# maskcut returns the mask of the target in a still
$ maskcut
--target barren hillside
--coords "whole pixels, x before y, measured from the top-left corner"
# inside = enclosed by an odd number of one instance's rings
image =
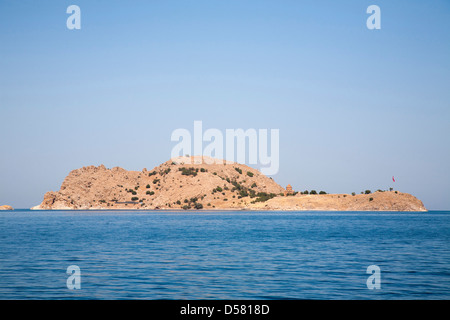
[[[299,194],[284,196],[285,189],[258,171],[245,165],[232,162],[213,163],[216,159],[197,157],[180,157],[168,161],[150,170],[130,171],[117,167],[109,169],[102,165],[98,167],[90,166],[71,171],[64,181],[59,191],[45,193],[43,203],[31,209],[42,210],[59,209],[63,210],[76,209],[80,210],[95,209],[206,209],[283,210],[321,210],[366,211],[426,211],[421,201],[413,196],[395,191],[362,195],[331,194],[309,195]]]
[[[245,207],[259,195],[283,193],[284,189],[271,179],[263,175],[257,170],[244,165],[226,161],[222,164],[207,164],[199,157],[195,157],[193,163],[186,163],[191,157],[181,157],[166,162],[151,170],[144,169],[140,171],[127,171],[118,167],[108,169],[102,165],[98,167],[92,166],[74,170],[67,176],[58,192],[47,192],[42,203],[32,209],[149,209],[214,208],[240,208]]]

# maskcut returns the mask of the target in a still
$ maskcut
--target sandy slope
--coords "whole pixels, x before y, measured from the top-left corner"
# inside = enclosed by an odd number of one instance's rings
[[[427,211],[422,202],[418,199],[410,194],[392,191],[376,192],[372,194],[359,194],[354,196],[345,194],[309,195],[300,195],[284,197],[278,197],[271,199],[266,202],[253,204],[250,208],[258,210],[299,210],[348,211]]]
[[[255,169],[244,165],[231,162],[213,163],[216,159],[196,157],[180,157],[168,161],[151,170],[130,171],[117,167],[109,169],[102,165],[98,167],[90,166],[71,171],[64,181],[59,191],[46,193],[43,202],[32,209],[39,210],[60,209],[65,210],[80,209],[176,209],[202,207],[206,209],[283,210],[347,210],[426,211],[421,201],[409,194],[390,192],[379,192],[369,195],[311,195],[281,196],[285,189]],[[261,193],[278,195],[271,199],[260,203],[254,200],[267,200],[257,197]]]

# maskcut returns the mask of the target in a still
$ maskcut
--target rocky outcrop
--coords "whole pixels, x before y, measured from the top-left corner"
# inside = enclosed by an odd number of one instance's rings
[[[70,172],[57,192],[47,192],[41,204],[31,209],[38,210],[77,210],[100,209],[191,209],[277,210],[317,210],[370,211],[426,211],[421,201],[409,194],[397,192],[378,192],[367,195],[328,194],[324,195],[286,195],[284,188],[257,170],[241,164],[208,158],[196,157],[180,157],[166,162],[152,170],[128,171],[118,167],[109,169],[102,165],[84,167]]]
[[[31,209],[38,210],[45,210],[58,209],[62,210],[81,209],[161,209],[204,208],[216,209],[245,208],[253,201],[247,194],[267,193],[280,194],[285,190],[271,179],[262,174],[257,170],[244,165],[231,162],[216,163],[216,159],[196,157],[180,157],[166,162],[150,171],[128,171],[118,167],[108,169],[102,165],[98,167],[92,166],[84,167],[70,172],[63,182],[59,191],[46,193],[41,204]]]
[[[409,194],[396,191],[378,191],[371,194],[359,194],[354,196],[346,194],[305,195],[299,194],[295,196],[279,197],[274,198],[262,203],[257,203],[252,205],[251,209],[256,210],[288,210],[295,211],[306,210],[329,211],[416,211],[425,212],[427,210],[421,201],[415,197]]]
[[[8,205],[2,205],[4,206],[0,206],[0,210],[14,210],[13,207],[12,207]]]

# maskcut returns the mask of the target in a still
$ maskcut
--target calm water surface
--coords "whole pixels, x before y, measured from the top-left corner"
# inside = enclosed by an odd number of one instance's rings
[[[207,212],[39,211],[18,210],[0,213],[0,299],[450,299],[450,212],[405,213],[353,212]],[[369,290],[366,285],[367,276],[366,270],[369,265],[378,265],[381,270],[381,290]],[[68,290],[66,268],[76,264],[81,270],[81,290]]]

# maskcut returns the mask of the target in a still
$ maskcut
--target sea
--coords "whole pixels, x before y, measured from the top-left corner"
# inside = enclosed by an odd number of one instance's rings
[[[405,299],[436,300],[450,299],[450,211],[410,212],[310,212],[184,211],[42,211],[17,210],[0,212],[0,299],[28,299],[51,300],[55,299],[170,300],[273,300],[297,299],[334,300],[401,300]]]

